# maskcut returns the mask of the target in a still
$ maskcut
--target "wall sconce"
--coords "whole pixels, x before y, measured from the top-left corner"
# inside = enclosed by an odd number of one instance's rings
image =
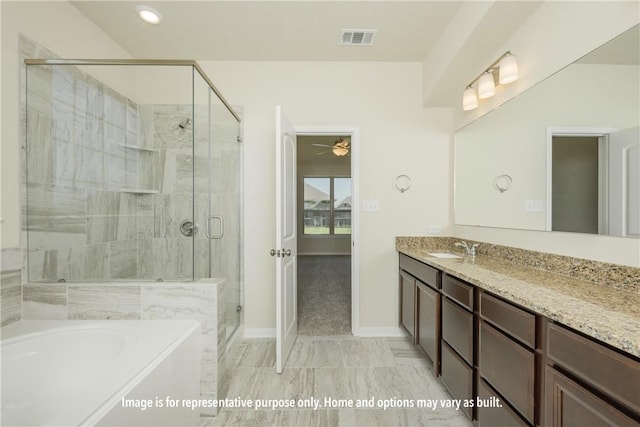
[[[463,94],[463,111],[469,111],[478,107],[478,99],[484,99],[492,97],[495,93],[495,73],[498,72],[498,84],[508,84],[518,79],[519,75],[517,61],[516,57],[511,54],[511,52],[507,51],[483,72],[468,84]],[[477,94],[473,86],[477,81]]]

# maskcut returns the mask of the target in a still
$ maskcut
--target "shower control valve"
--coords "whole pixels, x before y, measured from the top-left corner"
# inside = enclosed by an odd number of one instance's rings
[[[183,235],[187,237],[191,237],[195,235],[198,231],[198,225],[192,221],[190,220],[185,220],[181,222],[180,226],[180,230]]]

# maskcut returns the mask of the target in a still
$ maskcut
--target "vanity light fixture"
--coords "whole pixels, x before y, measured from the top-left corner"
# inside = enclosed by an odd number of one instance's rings
[[[468,111],[472,110],[478,107],[478,98],[475,90],[472,86],[468,86],[465,90],[463,94],[463,110]]]
[[[491,71],[487,71],[481,75],[478,82],[478,96],[480,99],[484,99],[492,97],[495,93],[495,86],[493,73]]]
[[[519,78],[518,66],[516,57],[507,51],[484,71],[468,84],[463,94],[463,111],[469,111],[478,107],[478,98],[485,99],[492,97],[495,93],[495,84],[496,86],[495,74],[498,73],[498,84],[507,84],[513,82]],[[477,94],[473,85],[477,83]]]
[[[141,19],[145,22],[154,25],[161,23],[163,19],[162,15],[156,10],[150,7],[142,5],[138,5],[135,9]]]

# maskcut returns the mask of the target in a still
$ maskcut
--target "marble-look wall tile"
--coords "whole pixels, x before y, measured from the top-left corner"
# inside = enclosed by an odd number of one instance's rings
[[[68,318],[83,320],[136,320],[140,319],[141,295],[140,284],[118,284],[90,283],[88,284],[71,284],[67,285],[68,299]]]
[[[109,277],[112,279],[133,279],[137,278],[137,258],[138,254],[137,245],[137,240],[123,240],[109,243]]]
[[[29,252],[28,271],[28,280],[33,282],[42,281],[55,282],[62,279],[69,281],[97,281],[107,279],[109,271],[108,243],[102,243],[56,250],[50,250]]]
[[[180,230],[180,225],[182,221],[193,218],[193,197],[189,194],[160,194],[155,198],[154,211],[154,237],[159,238],[179,238],[183,236]],[[201,220],[199,223],[200,231],[204,234],[204,224]]]
[[[47,184],[30,183],[27,189],[27,215],[32,216],[86,216],[86,208],[87,194],[85,189]]]
[[[25,283],[23,291],[23,319],[48,320],[67,320],[67,285],[56,283]]]
[[[138,277],[142,279],[151,280],[161,279],[166,280],[189,280],[193,279],[193,243],[192,238],[184,237],[172,239],[167,238],[139,239],[138,244]]]
[[[56,152],[52,150],[54,124],[50,115],[39,112],[33,108],[29,108],[27,115],[27,134],[29,142],[27,149],[27,170],[31,182],[52,183],[54,174],[54,162],[53,158]]]
[[[0,284],[1,314],[1,326],[5,326],[22,318],[22,272],[21,268],[22,260],[22,252],[20,248],[9,248],[2,250],[0,260],[1,264],[0,268],[1,272]]]
[[[218,313],[225,308],[220,306],[219,292],[223,292],[224,283],[220,280],[210,280],[209,282],[181,283],[151,283],[142,285],[141,308],[141,319],[146,320],[179,319],[192,319],[198,321],[201,326],[201,397],[216,399],[218,395],[218,378],[222,378],[218,372],[224,372],[224,355],[219,353],[225,349],[224,344],[219,342],[219,330],[225,326],[221,326],[218,320],[220,316],[224,317],[224,312]],[[216,410],[205,410],[204,414],[215,415]]]

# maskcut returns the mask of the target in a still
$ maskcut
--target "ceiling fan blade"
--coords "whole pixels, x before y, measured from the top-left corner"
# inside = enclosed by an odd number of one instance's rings
[[[321,147],[331,148],[331,146],[330,145],[322,144],[313,143],[310,145]]]
[[[324,151],[316,153],[317,156],[323,155],[328,153],[331,151],[329,150],[325,151]]]

